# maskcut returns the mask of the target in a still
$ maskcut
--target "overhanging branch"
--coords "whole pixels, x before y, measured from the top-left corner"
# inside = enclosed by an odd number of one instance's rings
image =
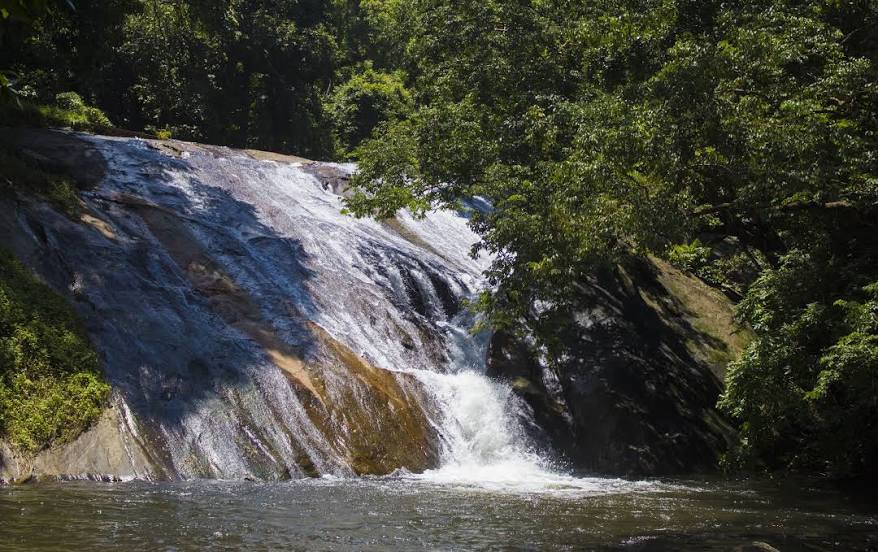
[[[838,200],[829,202],[803,201],[796,201],[778,206],[766,205],[760,205],[752,206],[738,202],[728,202],[695,210],[693,214],[696,216],[702,216],[727,211],[742,211],[765,210],[780,212],[785,211],[808,210],[825,210],[848,209],[856,207],[846,200]]]

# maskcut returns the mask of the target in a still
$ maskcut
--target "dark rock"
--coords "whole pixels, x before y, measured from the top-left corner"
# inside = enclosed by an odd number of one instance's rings
[[[758,541],[754,541],[754,542],[738,546],[734,550],[734,552],[780,552],[778,549],[766,543]]]
[[[13,150],[51,172],[68,174],[72,178],[83,188],[93,187],[103,179],[107,169],[107,164],[103,156],[94,146],[72,133],[61,131],[51,131],[40,129],[16,129],[12,131],[0,128],[0,146]]]
[[[723,296],[657,260],[602,273],[582,287],[575,312],[556,318],[543,330],[554,339],[552,370],[543,367],[533,347],[502,332],[494,335],[488,355],[489,375],[510,381],[517,392],[529,403],[548,443],[581,472],[620,475],[662,475],[714,469],[734,432],[714,407],[722,388],[723,363],[741,349],[747,332],[737,333],[733,327],[731,306]]]
[[[344,196],[348,195],[348,187],[350,179],[349,175],[335,165],[311,162],[307,162],[302,165],[303,170],[316,177],[321,183],[324,189],[330,191],[335,194]]]

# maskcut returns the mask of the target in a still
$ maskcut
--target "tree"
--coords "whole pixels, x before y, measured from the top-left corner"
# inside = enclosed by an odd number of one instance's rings
[[[338,141],[343,153],[352,151],[371,135],[375,127],[382,123],[399,120],[410,112],[412,102],[410,93],[403,83],[403,76],[400,72],[392,73],[378,72],[368,65],[363,69],[356,72],[342,84],[335,88],[327,104],[328,114],[333,123]]]
[[[57,93],[74,89],[89,103],[102,108],[115,123],[134,129],[168,129],[177,137],[322,157],[333,155],[333,139],[323,111],[322,100],[341,57],[332,29],[334,11],[329,1],[230,2],[203,2],[199,0],[110,0],[85,4],[79,9],[36,20],[34,32],[1,54],[0,61],[14,67],[35,101],[48,102]]]
[[[777,467],[799,467],[843,474],[860,473],[876,458],[873,433],[838,430],[878,426],[878,412],[868,398],[876,383],[874,327],[866,313],[852,322],[849,312],[872,313],[871,285],[878,280],[878,147],[878,37],[867,30],[878,21],[875,3],[767,0],[733,3],[662,0],[570,3],[565,1],[461,2],[417,0],[407,41],[405,65],[411,68],[415,108],[409,119],[385,125],[361,150],[362,163],[348,207],[357,215],[389,216],[402,207],[419,213],[473,196],[487,197],[494,210],[475,214],[471,222],[482,238],[479,247],[496,255],[488,275],[494,288],[480,303],[498,325],[529,324],[538,334],[542,319],[570,307],[577,288],[599,264],[613,264],[631,254],[666,254],[670,247],[700,238],[714,258],[713,245],[728,244],[759,279],[743,281],[742,320],[753,325],[758,337],[732,369],[722,406],[741,423],[741,459]],[[859,398],[849,410],[837,406],[846,396]],[[548,304],[538,315],[531,306]]]

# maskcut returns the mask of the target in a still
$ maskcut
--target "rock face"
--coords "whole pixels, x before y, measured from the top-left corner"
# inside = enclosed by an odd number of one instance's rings
[[[98,137],[59,132],[0,129],[0,143],[47,167],[68,172],[86,186],[79,215],[72,217],[29,195],[0,197],[0,246],[9,249],[51,287],[70,298],[102,359],[113,398],[101,421],[73,443],[24,459],[0,442],[0,481],[47,477],[109,479],[251,478],[272,480],[321,475],[387,474],[401,468],[419,472],[446,462],[467,469],[504,462],[512,455],[527,457],[536,438],[582,473],[665,474],[712,468],[731,431],[714,409],[725,362],[742,347],[747,335],[736,331],[727,300],[659,261],[600,275],[583,286],[578,310],[552,328],[561,346],[550,364],[545,353],[503,334],[471,336],[472,317],[460,304],[479,289],[488,260],[467,256],[475,237],[460,213],[437,212],[418,222],[405,215],[384,222],[341,216],[342,196],[352,167],[263,153],[167,141]]]
[[[484,263],[466,256],[474,237],[459,214],[440,212],[421,222],[402,217],[392,225],[342,216],[340,192],[350,167],[177,142],[85,136],[61,132],[0,130],[0,141],[35,162],[68,172],[92,187],[82,194],[82,211],[73,219],[31,196],[0,197],[0,246],[8,248],[50,286],[71,299],[101,357],[114,397],[102,421],[74,443],[25,460],[0,445],[0,479],[31,477],[279,479],[320,475],[386,474],[401,468],[417,472],[438,465],[443,411],[432,399],[421,373],[441,373],[460,356],[482,356],[484,351],[460,350],[458,302],[475,291]]]
[[[133,422],[123,403],[114,400],[114,405],[107,409],[98,422],[75,441],[65,446],[42,451],[34,458],[20,456],[0,441],[0,481],[27,481],[32,478],[85,479],[108,481],[138,479],[154,479],[160,476],[146,450],[137,437],[137,428],[130,426]]]
[[[714,469],[720,453],[725,450],[733,431],[715,409],[726,362],[740,351],[748,339],[748,333],[735,327],[730,303],[724,296],[657,259],[614,271],[606,271],[582,287],[576,312],[557,322],[551,331],[562,347],[551,362],[531,346],[500,332],[491,340],[487,374],[510,381],[515,389],[530,404],[536,421],[557,451],[579,472],[618,475],[664,475]]]

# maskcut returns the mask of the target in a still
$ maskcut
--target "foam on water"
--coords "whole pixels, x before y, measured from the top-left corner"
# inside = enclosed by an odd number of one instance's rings
[[[443,414],[440,427],[442,439],[442,462],[439,468],[405,476],[409,480],[424,484],[460,489],[490,492],[565,495],[584,495],[665,490],[673,487],[665,483],[590,477],[574,477],[553,465],[551,461],[539,454],[529,442],[521,424],[528,414],[520,400],[508,385],[491,380],[472,367],[467,367],[456,373],[419,372],[418,376],[434,394]]]

